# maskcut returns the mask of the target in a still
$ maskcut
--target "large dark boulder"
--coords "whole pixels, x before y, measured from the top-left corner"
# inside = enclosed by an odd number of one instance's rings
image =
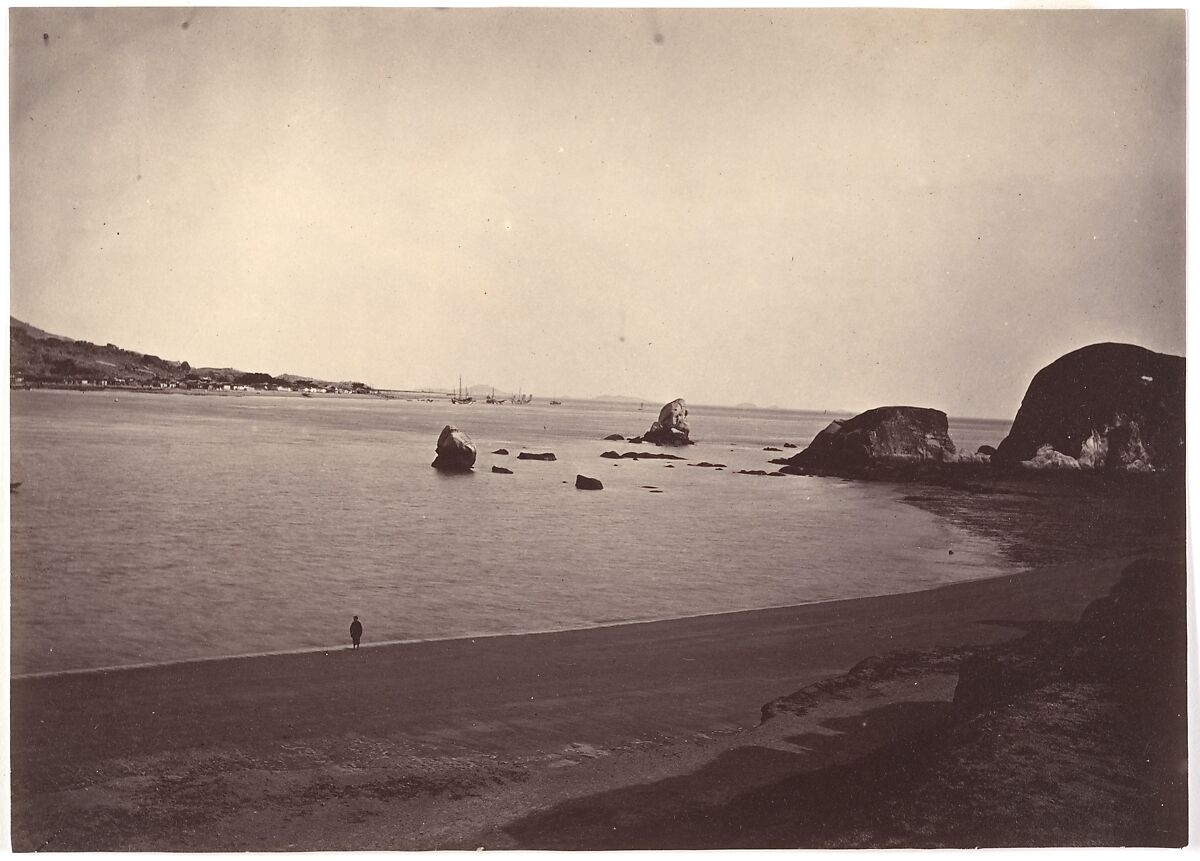
[[[433,467],[443,471],[469,471],[473,466],[476,459],[476,450],[475,446],[466,433],[450,425],[446,425],[439,436],[436,448],[436,457],[432,464]]]
[[[1019,692],[1062,680],[1114,683],[1137,695],[1137,699],[1175,697],[1181,701],[1186,698],[1187,660],[1187,570],[1183,563],[1144,558],[1128,565],[1109,593],[1088,605],[1078,623],[1044,623],[1032,627],[1026,637],[1004,645],[980,649],[962,663],[954,702],[976,708],[988,707]]]
[[[1000,443],[992,461],[1001,465],[1033,460],[1044,445],[1079,462],[1082,467],[1137,471],[1184,468],[1185,358],[1153,352],[1130,344],[1102,343],[1085,347],[1063,356],[1037,373],[1031,382],[1008,436]]]
[[[649,430],[640,437],[630,441],[635,442],[649,442],[660,445],[681,446],[691,444],[689,426],[686,420],[688,413],[684,400],[679,398],[663,406],[656,421],[652,424]]]
[[[955,460],[956,449],[948,434],[948,421],[945,413],[934,409],[904,406],[890,406],[872,409],[847,420],[835,420],[817,435],[806,449],[786,460],[785,473],[802,474],[813,472],[840,472],[882,462],[946,462]]]

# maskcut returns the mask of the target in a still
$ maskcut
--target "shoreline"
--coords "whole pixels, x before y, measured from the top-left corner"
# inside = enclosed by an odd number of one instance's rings
[[[857,601],[882,599],[1024,574],[1034,569],[1015,566],[1016,570],[894,592],[729,610],[641,619],[606,622],[569,627],[538,629],[507,632],[456,634],[452,636],[387,640],[362,643],[361,649],[373,649],[426,644],[562,634],[707,619],[715,617],[733,617],[775,611],[786,611],[815,606]],[[337,652],[348,649],[345,642],[334,645],[312,646],[221,655],[189,657],[156,662],[144,662],[17,673],[9,674],[10,681],[39,679],[96,674],[112,674],[126,671],[163,669],[183,665],[202,664]],[[1111,560],[1099,559],[1102,563]]]
[[[1021,622],[1074,620],[1088,603],[1106,593],[1130,557],[1067,564],[885,596],[560,632],[412,643],[363,649],[230,659],[104,672],[11,680],[13,841],[18,848],[77,849],[286,848],[289,837],[302,848],[436,848],[466,837],[463,828],[497,829],[514,817],[593,786],[588,768],[610,769],[617,784],[687,750],[693,753],[758,726],[764,704],[822,679],[839,675],[866,658],[895,651],[1006,642],[1021,635]],[[180,800],[190,820],[223,823],[215,833],[199,826],[190,839],[165,820],[143,819],[147,787],[199,780],[233,786],[262,774],[266,780],[339,786],[367,775],[419,767],[438,775],[480,775],[485,784],[458,800],[434,789],[394,803],[446,823],[443,838],[366,839],[353,800],[305,811],[326,820],[327,833],[299,838],[288,824],[244,821],[246,807],[284,814],[307,797],[298,789],[277,804],[255,792],[229,809],[199,799]]]
[[[1097,481],[1055,481],[1056,476],[1034,475],[1001,477],[967,488],[916,482],[882,482],[890,486],[893,503],[923,509],[949,527],[993,543],[997,557],[1010,566],[1008,571],[900,591],[748,608],[517,631],[471,632],[438,637],[385,640],[365,643],[363,648],[372,649],[433,643],[558,634],[719,617],[891,597],[1012,576],[1043,568],[1079,562],[1128,559],[1170,551],[1176,535],[1184,533],[1181,525],[1164,530],[1161,518],[1183,515],[1183,506],[1172,516],[1170,506],[1163,510],[1159,489],[1167,480],[1161,477],[1119,483],[1116,492]],[[10,673],[10,681],[121,672],[196,664],[335,652],[346,647],[345,642],[239,653],[178,658],[168,660]],[[1071,506],[1094,504],[1097,498],[1114,503],[1119,496],[1123,514],[1076,520],[1070,513]],[[1087,539],[1070,547],[1050,534],[1053,530],[1078,531]]]

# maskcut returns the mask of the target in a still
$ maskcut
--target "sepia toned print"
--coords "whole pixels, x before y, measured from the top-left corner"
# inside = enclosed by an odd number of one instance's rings
[[[1185,17],[1181,10],[26,8],[10,9],[10,826],[14,851],[546,850],[1185,846],[1188,834],[1184,205]]]

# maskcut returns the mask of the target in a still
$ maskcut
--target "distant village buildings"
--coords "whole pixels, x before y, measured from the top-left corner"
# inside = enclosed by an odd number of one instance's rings
[[[315,394],[373,394],[371,387],[355,381],[349,385],[327,385],[305,380],[292,383],[276,380],[247,383],[216,379],[206,376],[189,376],[183,379],[169,379],[156,376],[148,379],[138,379],[123,377],[78,376],[74,375],[59,377],[27,377],[24,373],[12,372],[10,376],[10,386],[16,388],[53,387],[80,388],[129,388],[163,390],[175,389],[199,391],[248,392],[258,391]]]

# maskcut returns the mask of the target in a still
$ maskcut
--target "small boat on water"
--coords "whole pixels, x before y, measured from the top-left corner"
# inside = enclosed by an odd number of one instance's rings
[[[455,404],[469,404],[474,402],[474,398],[462,389],[462,379],[460,375],[458,383],[458,387],[455,393],[451,398],[451,402]]]

